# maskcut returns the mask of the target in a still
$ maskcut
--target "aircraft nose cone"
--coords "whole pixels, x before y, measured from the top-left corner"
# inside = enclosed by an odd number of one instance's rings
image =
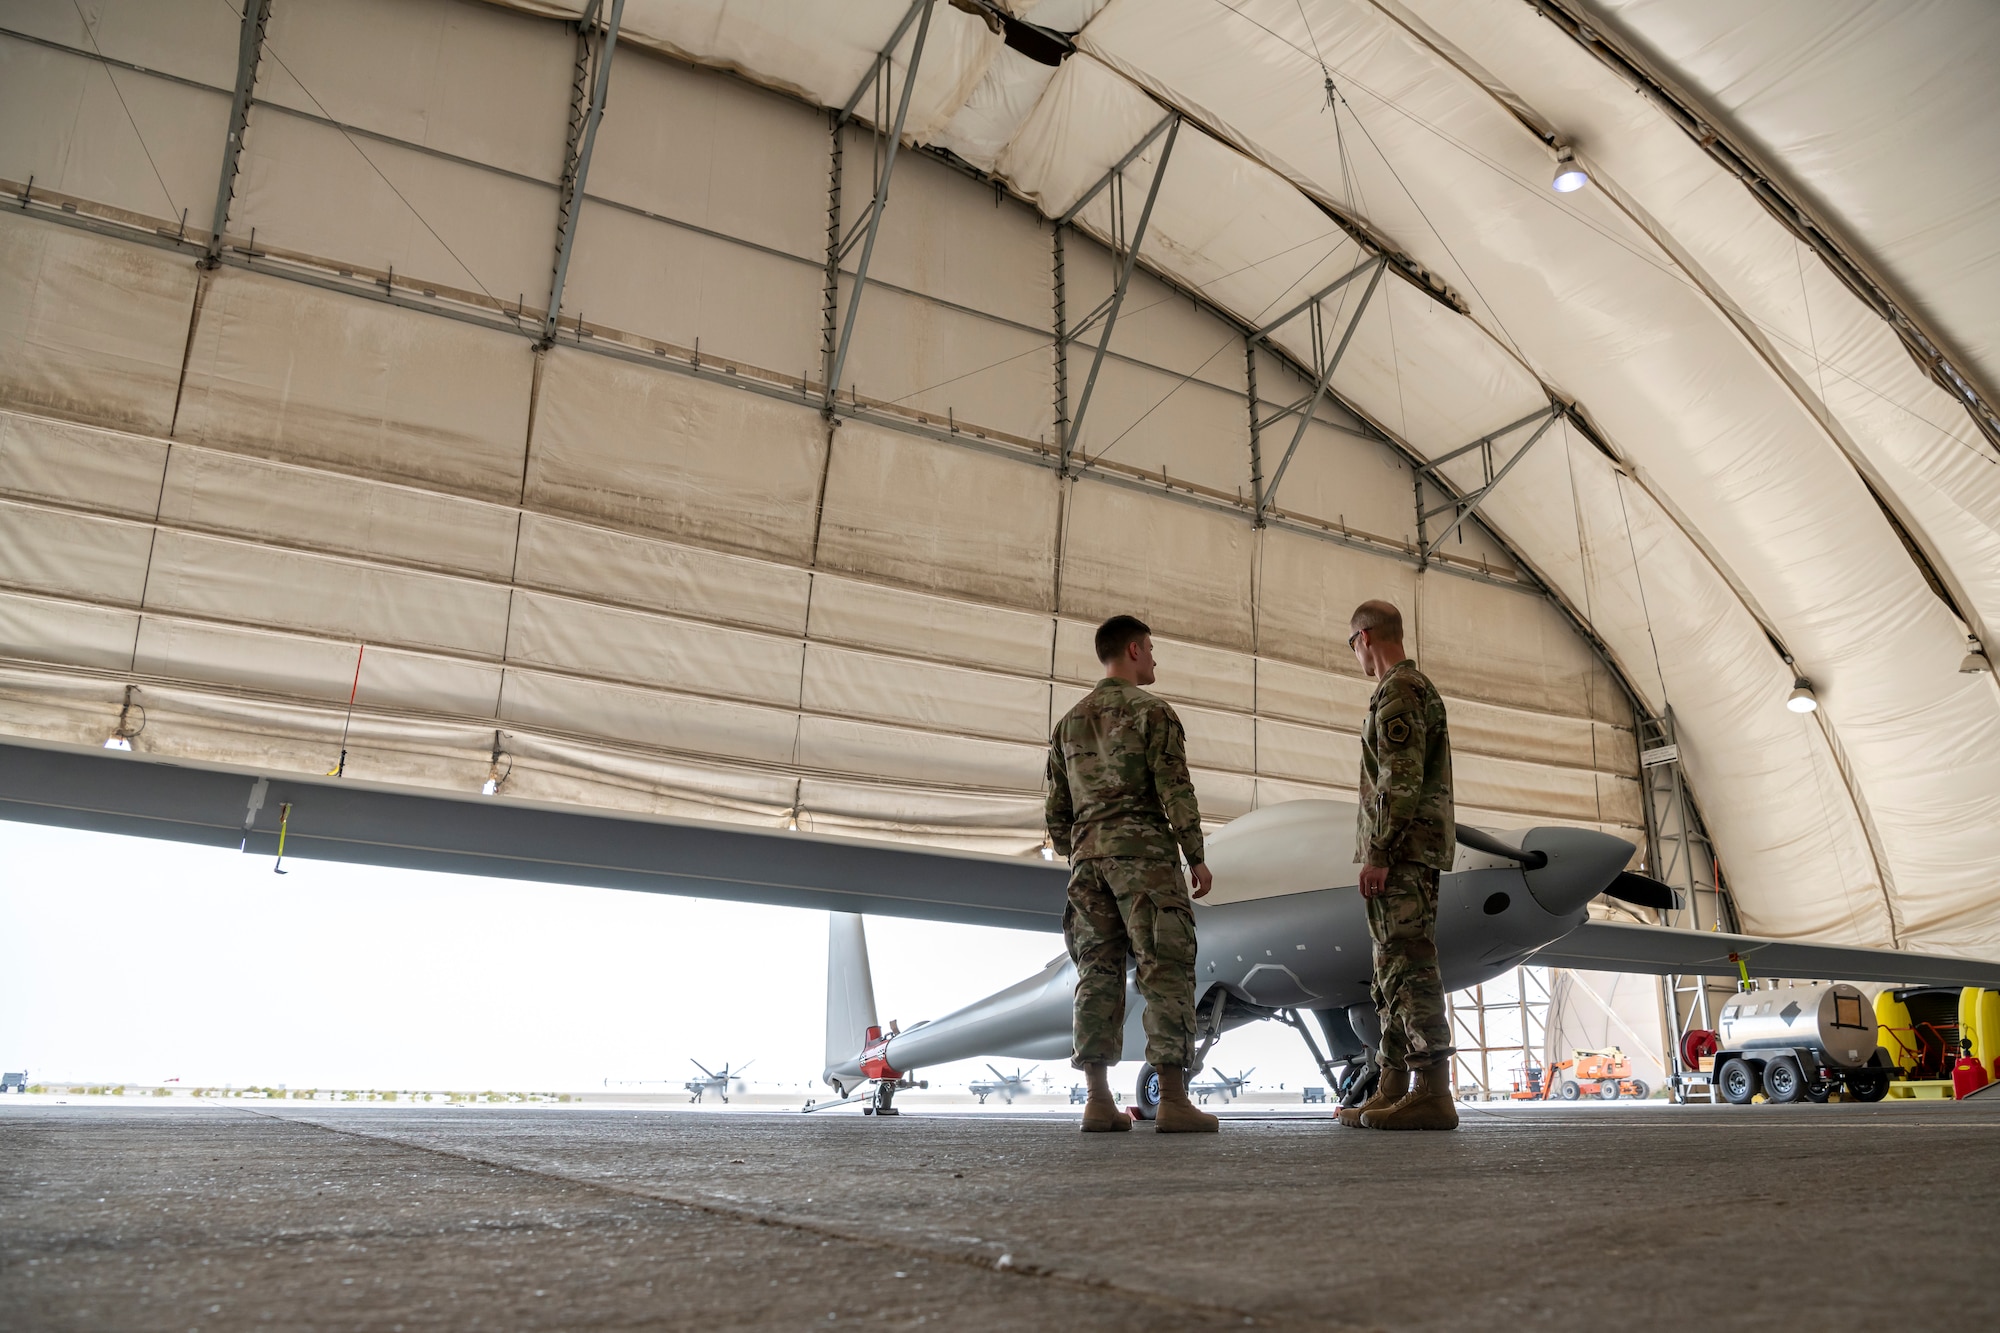
[[[1523,849],[1545,853],[1549,859],[1542,868],[1524,872],[1531,896],[1550,914],[1562,918],[1580,912],[1589,900],[1605,890],[1629,862],[1636,848],[1630,843],[1612,835],[1590,830],[1545,826],[1532,829],[1522,840]]]

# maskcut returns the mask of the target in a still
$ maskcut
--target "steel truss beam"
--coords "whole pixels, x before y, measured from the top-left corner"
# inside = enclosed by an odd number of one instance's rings
[[[1481,450],[1485,481],[1477,490],[1455,497],[1432,509],[1419,511],[1420,541],[1422,526],[1432,517],[1450,510],[1452,517],[1435,539],[1430,540],[1421,552],[1420,563],[1426,562],[1434,556],[1451,534],[1465,519],[1474,515],[1484,501],[1508,474],[1533,448],[1563,414],[1560,403],[1553,403],[1548,407],[1467,445],[1453,450],[1418,469],[1419,478],[1428,477],[1435,483],[1443,480],[1440,470],[1443,463],[1475,450]],[[1503,466],[1495,472],[1492,462],[1492,444],[1508,433],[1538,419],[1542,424]]]
[[[1073,417],[1060,440],[1061,471],[1068,476],[1070,461],[1132,276],[1182,120],[1172,113],[1101,177],[1057,222],[1058,229],[1071,223],[1079,211],[1107,187],[1113,194],[1112,242],[1114,256],[1118,245],[1125,244],[1125,251],[1111,295],[1063,337],[1065,343],[1075,340],[1102,318],[1104,325]],[[1135,228],[1127,245],[1123,233],[1123,172],[1164,131],[1166,138]]]
[[[936,0],[916,0],[843,108],[834,128],[837,136],[871,85],[886,95],[891,80],[893,52],[914,19],[919,21],[905,75],[905,81],[887,142],[875,191],[864,213],[828,257],[837,300],[838,264],[859,239],[862,247],[844,320],[827,374],[825,411],[831,416],[851,342],[900,147],[900,142]],[[875,129],[880,133],[879,117]]]
[[[1271,330],[1303,311],[1310,309],[1314,328],[1314,354],[1317,359],[1323,340],[1320,324],[1323,299],[1339,289],[1365,269],[1373,270],[1369,282],[1349,319],[1338,344],[1319,372],[1313,392],[1299,408],[1299,420],[1293,436],[1269,484],[1255,496],[1255,524],[1261,527],[1291,462],[1331,383],[1332,378],[1352,339],[1388,264],[1387,257],[1379,256],[1352,271],[1276,321],[1253,334],[1253,338],[1263,342]],[[1296,409],[1287,408],[1279,417]]]
[[[239,167],[241,150],[258,74],[272,0],[251,0],[245,6],[240,30],[237,74],[209,239],[202,263],[205,268],[214,268],[218,264]]]
[[[1662,717],[1637,716],[1642,790],[1647,842],[1646,873],[1677,889],[1678,906],[1659,914],[1660,925],[1695,931],[1734,931],[1739,928],[1721,888],[1714,849],[1688,787],[1679,760],[1675,718],[1670,706]],[[1685,1102],[1692,1090],[1714,1098],[1708,1084],[1684,1078],[1690,1072],[1681,1055],[1681,1041],[1690,1029],[1712,1029],[1714,1007],[1736,988],[1736,980],[1673,973],[1660,979],[1667,1050],[1664,1054],[1672,1100]]]
[[[626,0],[611,0],[609,20],[599,23],[603,0],[592,0],[578,24],[578,48],[565,167],[559,186],[558,222],[551,288],[539,346],[549,346],[554,340],[597,130],[605,109],[610,71]],[[584,79],[594,60],[586,102]],[[594,47],[591,38],[602,27],[602,35]]]

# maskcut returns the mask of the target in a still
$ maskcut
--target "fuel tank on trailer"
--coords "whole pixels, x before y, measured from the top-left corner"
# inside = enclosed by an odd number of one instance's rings
[[[1854,1067],[1866,1064],[1878,1047],[1878,1031],[1874,1008],[1866,994],[1847,983],[1790,983],[1739,993],[1725,1003],[1717,1026],[1723,1050],[1809,1047],[1823,1050],[1832,1064]]]

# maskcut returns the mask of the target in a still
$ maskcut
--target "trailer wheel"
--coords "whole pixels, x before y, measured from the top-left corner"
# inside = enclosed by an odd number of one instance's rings
[[[1797,1059],[1791,1056],[1780,1056],[1771,1060],[1765,1068],[1763,1081],[1769,1101],[1773,1103],[1786,1104],[1796,1102],[1802,1096],[1804,1080]]]
[[[1558,1087],[1557,1094],[1562,1101],[1577,1101],[1582,1093],[1579,1084],[1574,1080],[1566,1080]]]
[[[1135,1091],[1138,1118],[1150,1122],[1156,1118],[1161,1098],[1159,1072],[1149,1063],[1143,1063],[1140,1068]]]
[[[1716,1081],[1725,1100],[1734,1105],[1748,1105],[1760,1089],[1757,1071],[1741,1058],[1732,1058],[1726,1062],[1718,1072]]]
[[[1823,1081],[1807,1080],[1802,1091],[1806,1099],[1816,1104],[1824,1104],[1829,1101],[1834,1091],[1839,1085],[1839,1079],[1835,1077]]]
[[[1608,1079],[1599,1084],[1598,1095],[1600,1099],[1609,1101],[1618,1099],[1620,1095],[1620,1085],[1616,1079]]]
[[[1859,1101],[1865,1103],[1879,1102],[1887,1095],[1890,1081],[1888,1073],[1880,1070],[1855,1070],[1846,1074],[1845,1079],[1849,1092]]]

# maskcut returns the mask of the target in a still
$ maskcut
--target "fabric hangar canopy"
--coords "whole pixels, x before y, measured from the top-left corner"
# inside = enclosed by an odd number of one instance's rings
[[[1560,821],[1647,839],[1651,784],[1639,751],[1672,740],[1744,930],[1809,939],[2000,954],[2000,688],[1960,665],[2000,621],[2000,159],[2000,17],[1987,5],[1623,0],[512,0],[95,0],[0,0],[0,291],[0,732],[317,773],[346,745],[350,775],[649,815],[735,820],[1034,856],[1046,729],[1094,678],[1089,630],[1115,610],[1149,619],[1209,816],[1352,789],[1367,683],[1344,648],[1348,610],[1370,595],[1397,601],[1452,710],[1462,816],[1493,828]]]

